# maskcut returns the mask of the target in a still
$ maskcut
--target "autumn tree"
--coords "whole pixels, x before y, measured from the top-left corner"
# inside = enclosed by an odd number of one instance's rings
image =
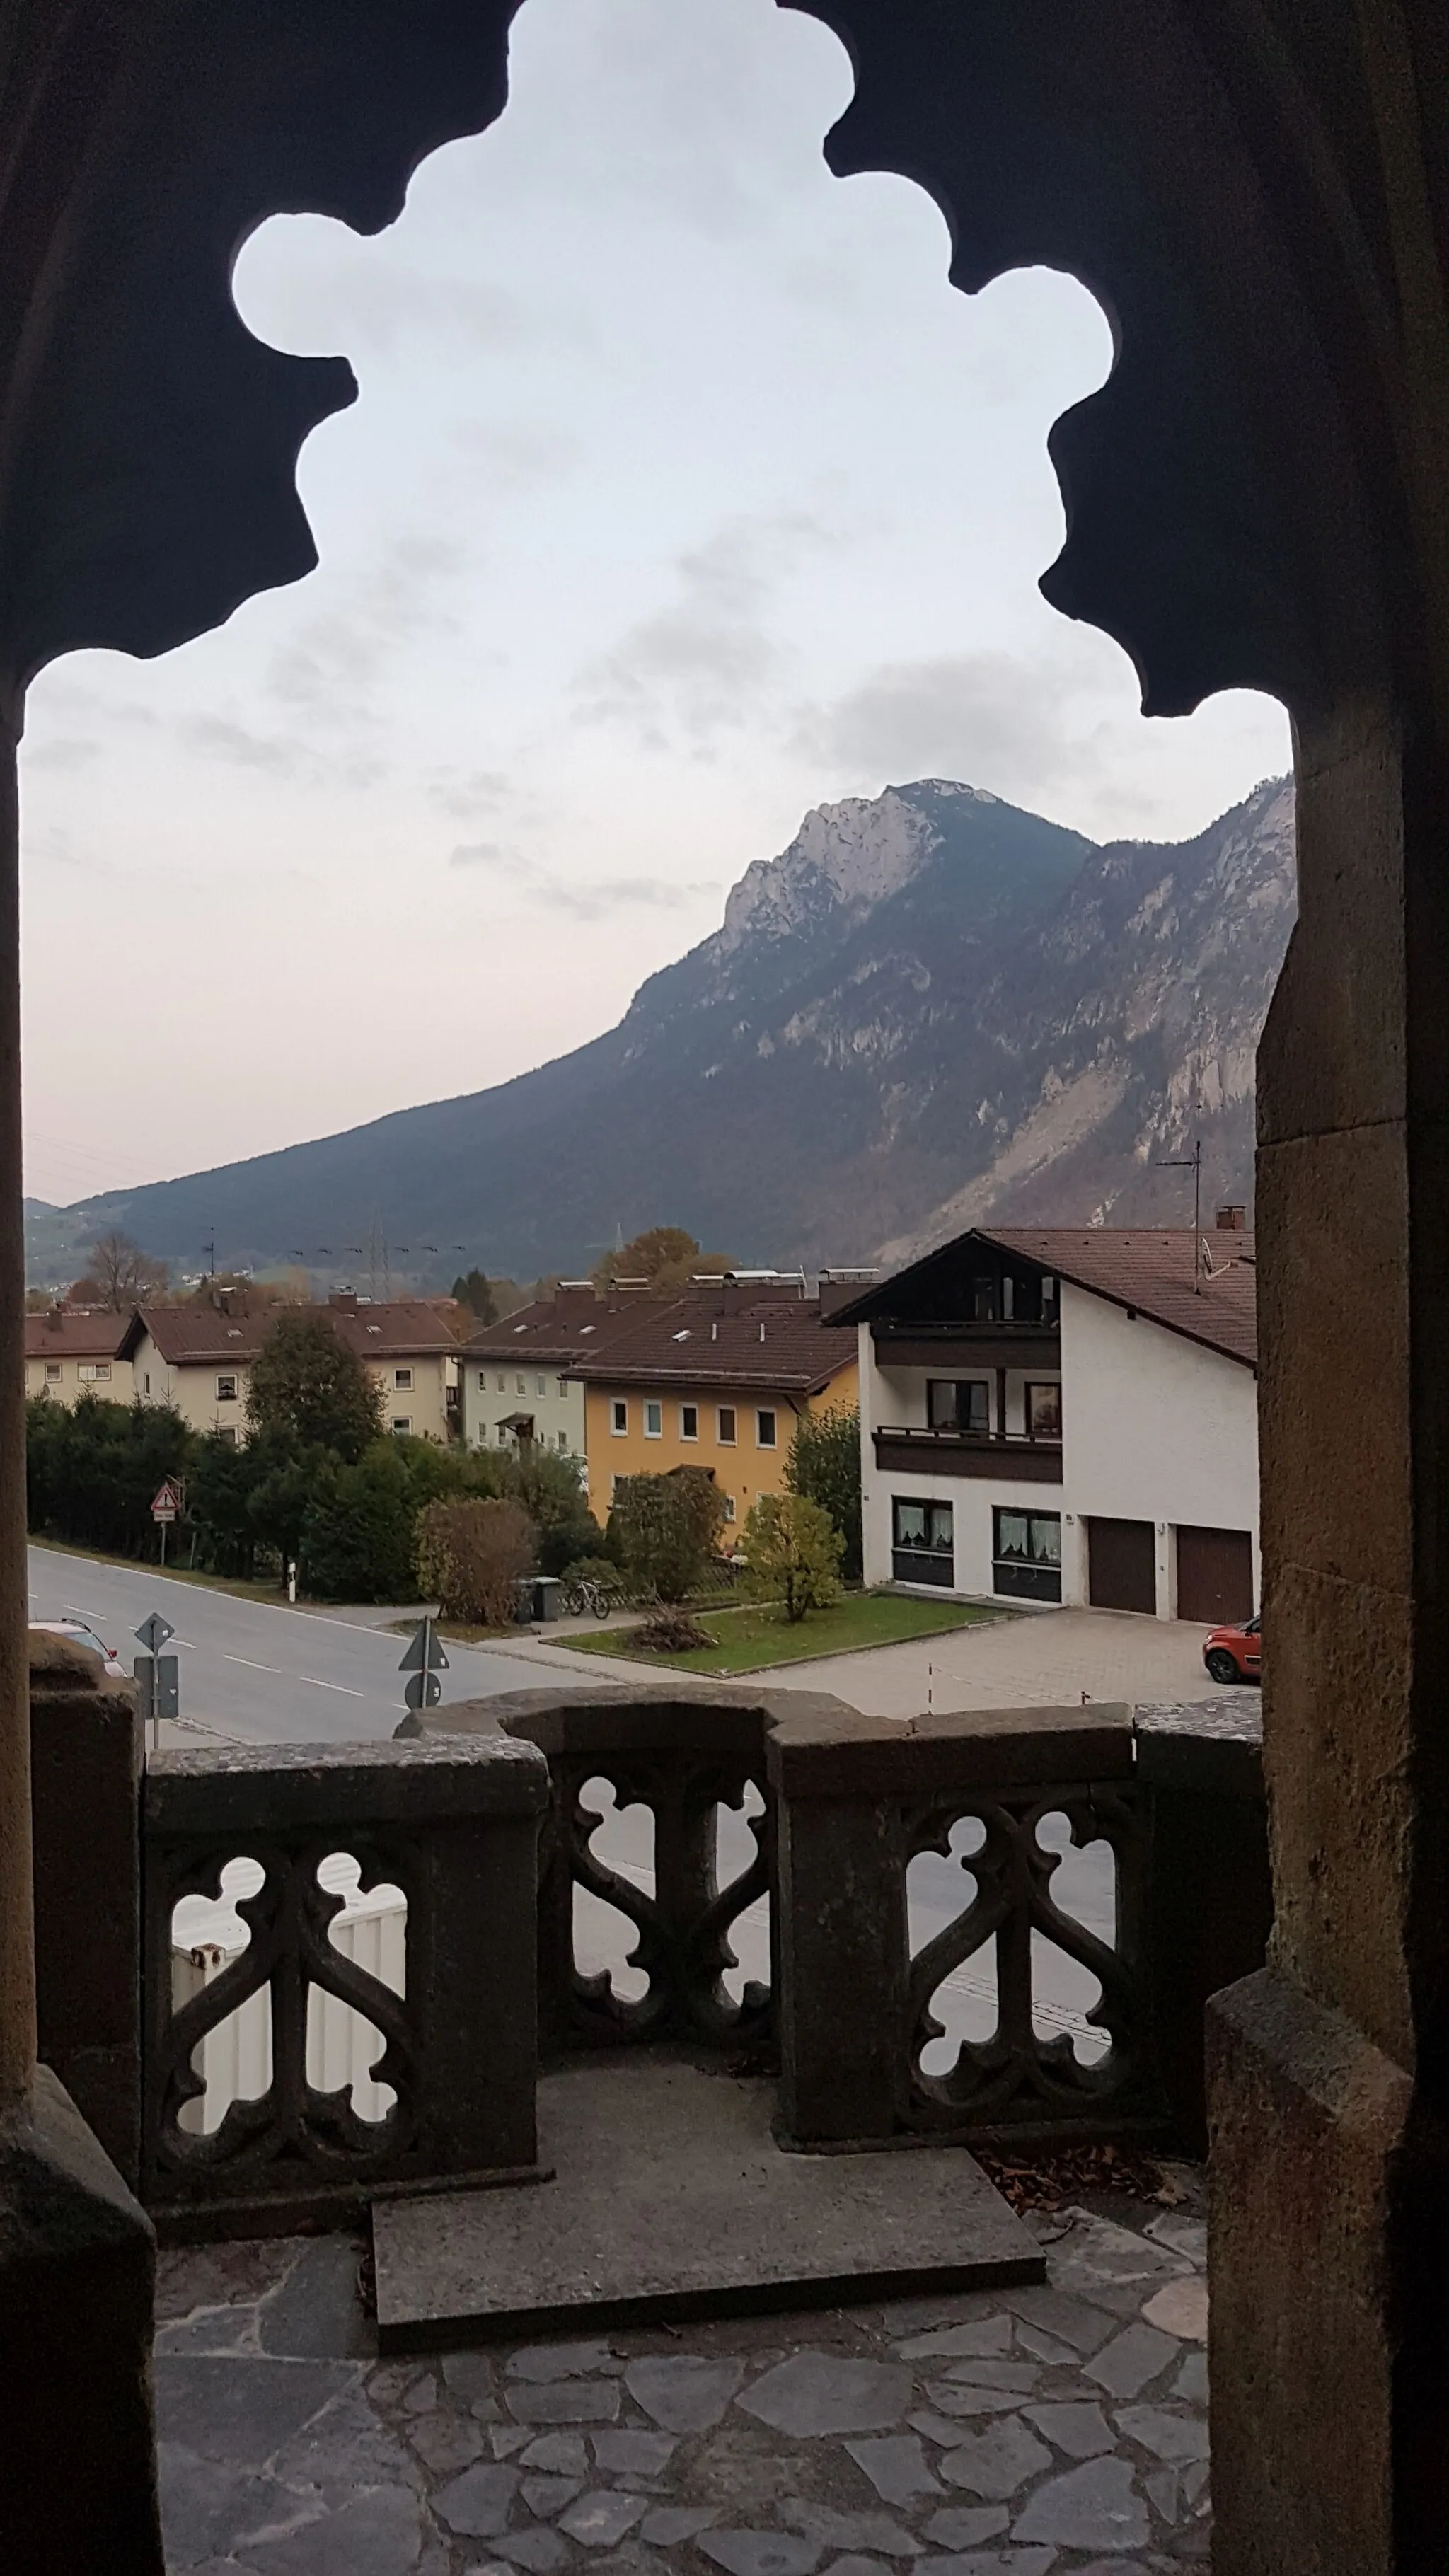
[[[662,1295],[684,1288],[695,1274],[721,1275],[734,1266],[726,1256],[703,1253],[696,1238],[680,1227],[666,1225],[649,1228],[621,1248],[606,1255],[592,1273],[595,1283],[603,1290],[615,1279],[642,1280]]]
[[[252,1367],[247,1396],[247,1416],[250,1432],[286,1441],[298,1449],[329,1449],[344,1464],[353,1464],[382,1430],[384,1393],[355,1352],[338,1335],[327,1313],[297,1308],[279,1312]]]
[[[791,1492],[819,1504],[827,1513],[843,1541],[842,1569],[846,1579],[859,1581],[863,1568],[860,1420],[858,1407],[838,1405],[799,1416],[785,1470],[785,1483]]]
[[[781,1603],[788,1624],[797,1624],[811,1611],[833,1607],[840,1597],[840,1569],[844,1543],[825,1507],[804,1496],[787,1492],[757,1496],[747,1516],[743,1537],[747,1589],[755,1599]]]
[[[122,1231],[111,1231],[92,1244],[87,1252],[88,1272],[87,1286],[93,1284],[99,1289],[99,1302],[117,1313],[162,1294],[170,1277],[166,1263],[147,1253]]]
[[[616,1487],[609,1528],[633,1590],[671,1604],[683,1601],[698,1586],[714,1553],[725,1522],[725,1500],[708,1473],[690,1466],[664,1475],[637,1475],[620,1479]]]
[[[476,1267],[454,1280],[451,1293],[456,1302],[470,1310],[479,1325],[486,1325],[498,1320],[498,1307],[493,1287],[484,1272]]]

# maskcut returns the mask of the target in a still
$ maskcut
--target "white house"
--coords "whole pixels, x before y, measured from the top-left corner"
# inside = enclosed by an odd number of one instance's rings
[[[974,1229],[856,1299],[839,1317],[859,1325],[865,1571],[867,1582],[925,1586],[971,1597],[1102,1607],[1207,1622],[1248,1616],[1258,1603],[1259,1555],[1254,1244],[1235,1208],[1199,1239],[1190,1229]]]
[[[551,1297],[537,1300],[491,1325],[481,1327],[462,1347],[459,1356],[460,1432],[468,1448],[496,1448],[532,1442],[582,1462],[586,1454],[584,1389],[563,1373],[591,1352],[622,1321],[588,1281],[562,1283]]]

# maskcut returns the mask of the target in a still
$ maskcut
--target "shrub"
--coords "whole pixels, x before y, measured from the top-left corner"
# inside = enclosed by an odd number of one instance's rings
[[[569,1561],[562,1569],[564,1583],[591,1583],[612,1605],[624,1600],[625,1588],[619,1567],[611,1560],[602,1556],[584,1555]]]
[[[300,1558],[310,1590],[324,1598],[405,1603],[416,1595],[414,1536],[416,1515],[406,1468],[389,1439],[375,1442],[353,1466],[322,1458],[313,1461],[309,1497],[300,1532]]]
[[[843,1540],[842,1569],[847,1580],[859,1581],[863,1570],[860,1421],[857,1407],[834,1406],[799,1418],[786,1465],[785,1481],[790,1492],[822,1506]]]
[[[628,1631],[630,1645],[644,1651],[658,1653],[684,1653],[713,1647],[717,1641],[688,1613],[677,1608],[662,1608],[636,1630]]]
[[[822,1505],[790,1492],[757,1497],[745,1523],[746,1587],[755,1598],[781,1602],[788,1623],[796,1624],[811,1611],[832,1607],[840,1596],[839,1569],[845,1543]]]
[[[442,1500],[432,1503],[418,1516],[417,1567],[424,1595],[438,1598],[443,1616],[469,1624],[503,1628],[513,1621],[518,1583],[533,1572],[537,1557],[537,1530],[522,1505],[513,1500]]]
[[[725,1499],[705,1471],[689,1466],[664,1475],[638,1475],[621,1480],[616,1489],[610,1527],[621,1548],[624,1570],[635,1592],[672,1604],[684,1600],[704,1575],[725,1524]]]
[[[355,1464],[382,1429],[383,1392],[360,1358],[340,1336],[328,1311],[283,1309],[269,1328],[251,1372],[247,1396],[247,1420],[252,1433],[282,1435],[301,1451],[316,1448],[334,1451],[346,1464]]]

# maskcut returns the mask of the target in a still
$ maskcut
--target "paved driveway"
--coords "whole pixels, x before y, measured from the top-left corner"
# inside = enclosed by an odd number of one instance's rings
[[[1161,1622],[1132,1614],[1085,1610],[1064,1610],[1009,1618],[899,1645],[780,1669],[769,1677],[775,1683],[828,1691],[868,1714],[906,1718],[925,1710],[928,1702],[945,1711],[1078,1704],[1082,1698],[1134,1702],[1209,1697],[1214,1693],[1200,1658],[1206,1629],[1199,1623]]]

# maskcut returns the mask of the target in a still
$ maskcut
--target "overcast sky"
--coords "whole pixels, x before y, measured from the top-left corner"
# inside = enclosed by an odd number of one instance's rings
[[[831,179],[820,143],[850,95],[846,56],[825,29],[761,0],[528,0],[515,27],[512,102],[498,126],[424,164],[398,226],[373,242],[317,219],[277,219],[246,247],[235,286],[248,325],[281,348],[348,354],[362,397],[308,442],[300,475],[322,562],[310,580],[245,605],[225,629],[155,664],[80,654],[36,683],[23,757],[28,1189],[58,1202],[231,1159],[506,1078],[610,1026],[641,979],[716,927],[726,890],[750,861],[785,847],[808,806],[934,773],[971,781],[1095,836],[1186,837],[1289,759],[1286,718],[1267,700],[1222,697],[1188,723],[1143,722],[1129,665],[1111,643],[1049,612],[1034,588],[1063,532],[1046,431],[1109,367],[1106,322],[1075,282],[1039,271],[1007,278],[973,301],[949,288],[945,225],[926,196],[895,178]]]

